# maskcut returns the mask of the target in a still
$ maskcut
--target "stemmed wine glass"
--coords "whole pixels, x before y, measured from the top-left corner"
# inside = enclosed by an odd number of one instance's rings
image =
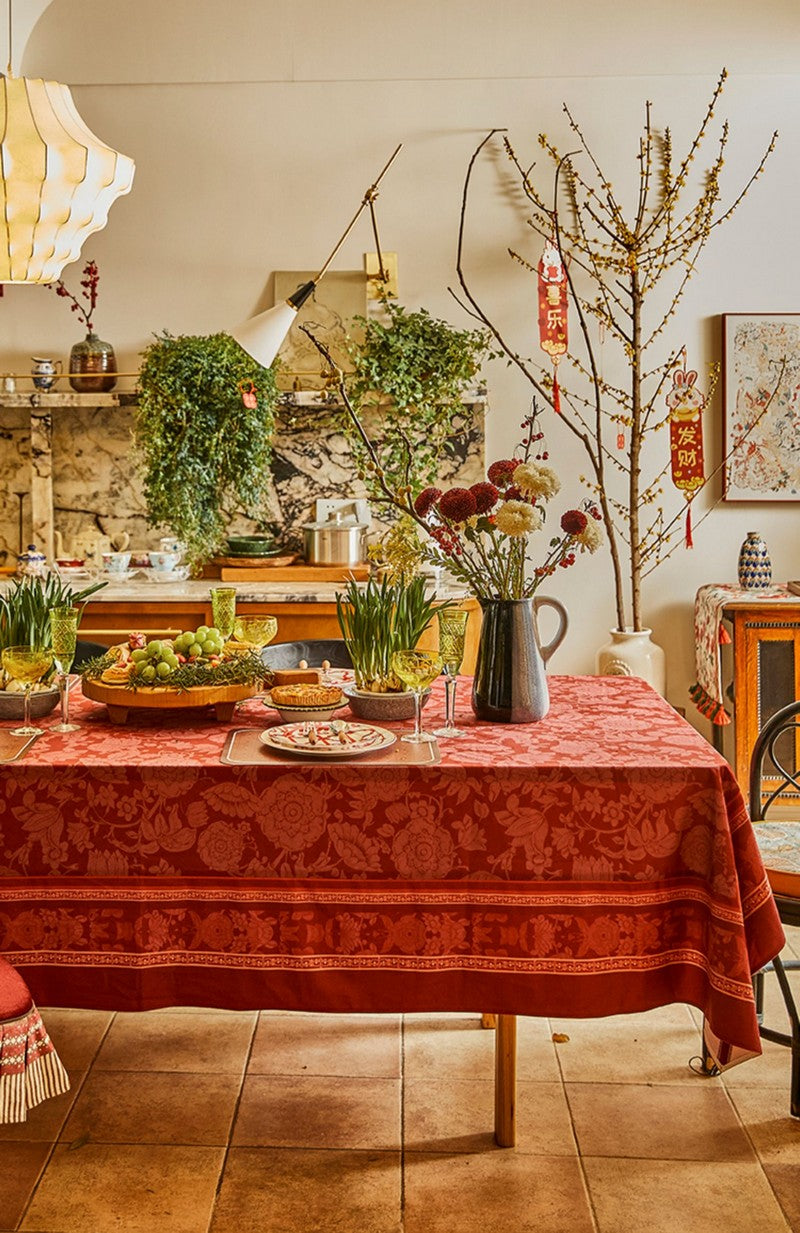
[[[406,742],[415,743],[435,740],[433,734],[421,731],[421,697],[424,690],[442,671],[442,662],[438,655],[431,652],[412,650],[402,650],[394,653],[392,660],[392,669],[400,680],[413,691],[415,702],[415,728],[413,734],[404,735],[401,739]]]
[[[24,646],[19,645],[2,648],[2,665],[6,672],[13,678],[23,682],[25,686],[24,697],[24,717],[22,726],[11,730],[12,735],[29,736],[38,735],[43,729],[33,726],[30,720],[30,698],[32,685],[47,673],[52,664],[53,656],[50,648],[39,646]]]
[[[210,589],[212,608],[212,619],[214,627],[218,628],[223,638],[227,643],[233,633],[236,610],[236,590],[232,587],[218,587]]]
[[[72,665],[76,651],[77,629],[80,612],[78,608],[67,606],[50,609],[50,622],[53,662],[57,670],[61,704],[61,722],[53,726],[52,731],[60,733],[67,733],[79,730],[79,724],[69,723],[69,687],[68,675]]]
[[[276,617],[269,615],[251,616],[235,617],[233,628],[233,632],[238,640],[251,643],[261,649],[266,646],[274,639],[278,628],[278,622]]]
[[[461,737],[465,734],[455,727],[455,696],[457,684],[457,677],[464,655],[466,627],[470,611],[461,609],[447,609],[438,613],[439,637],[439,654],[442,661],[445,678],[446,702],[444,726],[434,730],[434,736],[449,738]]]

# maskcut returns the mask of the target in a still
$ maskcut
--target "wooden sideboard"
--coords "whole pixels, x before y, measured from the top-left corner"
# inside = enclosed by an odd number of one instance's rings
[[[729,757],[742,791],[747,795],[749,788],[749,767],[752,750],[761,727],[779,709],[800,698],[800,601],[759,599],[755,597],[732,602],[724,608],[723,616],[732,636],[731,648],[723,648],[723,683],[727,701],[733,702],[732,749],[725,748],[729,742],[724,729],[715,728],[714,734],[717,745]],[[780,757],[792,768],[800,767],[800,736],[793,738],[787,735],[778,751]],[[764,782],[768,792],[770,784],[768,773]]]
[[[165,601],[109,600],[88,602],[81,622],[80,633],[83,638],[108,645],[123,641],[131,630],[141,630],[155,636],[170,637],[204,623],[210,625],[212,620],[210,599],[197,598]],[[334,602],[252,601],[237,602],[237,611],[242,615],[272,614],[278,619],[277,642],[322,638],[341,638]],[[463,671],[470,674],[474,672],[480,626],[480,610],[476,599],[464,599],[458,604],[473,613],[468,623]],[[438,641],[435,621],[420,640],[420,647],[434,650]]]

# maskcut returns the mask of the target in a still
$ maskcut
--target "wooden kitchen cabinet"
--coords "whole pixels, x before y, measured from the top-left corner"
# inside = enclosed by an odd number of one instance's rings
[[[732,634],[732,646],[723,658],[723,679],[729,700],[733,701],[733,748],[730,757],[741,789],[746,797],[749,791],[749,767],[752,750],[761,727],[777,710],[800,698],[800,602],[760,600],[755,599],[726,606],[723,616]],[[800,767],[800,735],[788,732],[775,749],[784,766],[793,771]],[[764,783],[767,794],[778,783],[774,775],[770,782],[768,758]]]
[[[123,641],[131,630],[141,630],[154,636],[171,637],[185,630],[212,623],[211,598],[162,601],[141,601],[132,599],[124,601],[95,601],[87,604],[80,626],[80,636],[87,640],[110,645]],[[242,616],[273,615],[279,620],[276,643],[319,638],[341,638],[334,602],[298,602],[265,600],[239,602],[236,609]],[[466,673],[474,673],[481,619],[480,609],[476,599],[465,599],[459,604],[472,612],[467,629],[465,656],[462,670]],[[435,621],[420,641],[420,647],[435,650],[438,636]]]

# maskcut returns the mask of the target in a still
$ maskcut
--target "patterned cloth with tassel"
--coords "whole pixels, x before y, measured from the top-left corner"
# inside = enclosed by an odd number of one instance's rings
[[[700,588],[696,594],[694,615],[697,679],[688,692],[698,710],[715,725],[725,725],[731,723],[731,717],[725,706],[721,673],[720,646],[730,642],[730,636],[722,623],[722,617],[725,607],[735,601],[753,602],[753,591],[731,584],[712,584]],[[758,599],[792,599],[791,593],[783,585],[758,590]]]
[[[24,981],[12,965],[0,956],[0,1124],[25,1121],[30,1110],[46,1099],[69,1091],[69,1079]]]

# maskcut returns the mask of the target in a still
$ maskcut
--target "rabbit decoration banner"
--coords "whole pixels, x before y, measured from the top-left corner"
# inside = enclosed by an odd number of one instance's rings
[[[540,346],[550,357],[554,365],[552,399],[553,407],[556,412],[560,412],[560,400],[558,380],[558,364],[568,345],[568,290],[567,275],[561,254],[554,240],[548,240],[537,268],[538,276],[538,293]]]
[[[702,416],[705,405],[705,397],[696,386],[697,372],[677,369],[673,372],[673,384],[665,399],[669,409],[670,431],[671,470],[673,484],[683,491],[687,502],[691,502],[693,495],[704,483],[703,432]],[[686,516],[686,547],[693,547],[690,504]]]

